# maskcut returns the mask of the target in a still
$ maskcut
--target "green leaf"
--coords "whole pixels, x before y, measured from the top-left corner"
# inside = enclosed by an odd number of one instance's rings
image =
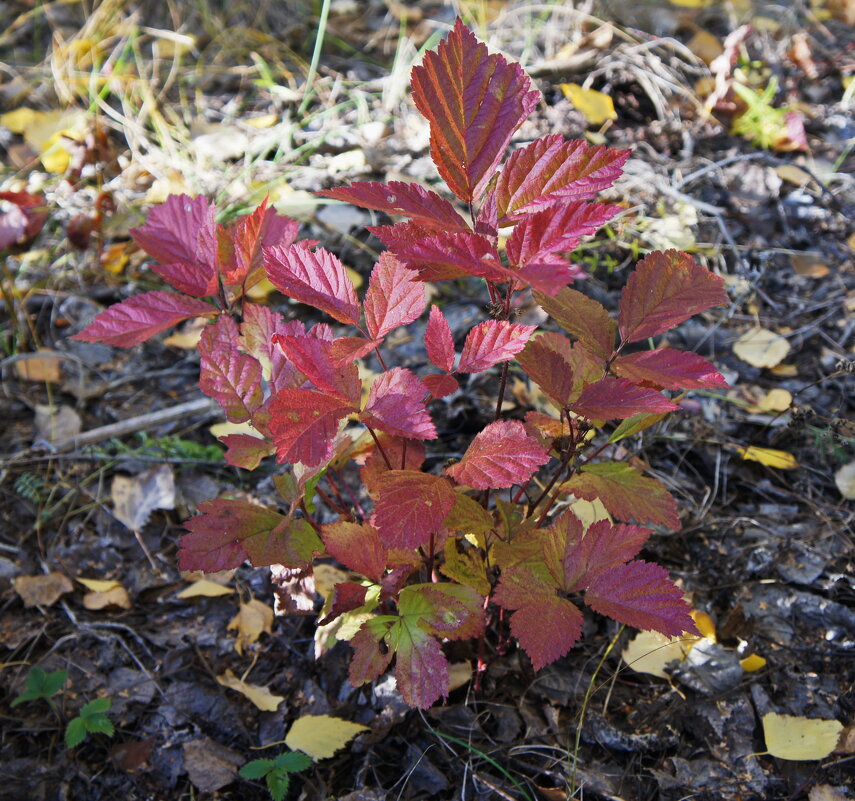
[[[111,737],[114,735],[115,731],[113,724],[106,716],[100,713],[96,713],[83,719],[87,730],[92,733],[98,733],[105,734]]]
[[[290,751],[286,751],[279,755],[274,761],[276,768],[280,768],[292,773],[299,772],[305,770],[312,765],[312,758],[308,755],[300,752]]]
[[[109,710],[111,706],[111,699],[106,697],[100,697],[89,702],[80,710],[79,717],[83,718],[100,714],[102,714]]]
[[[286,771],[274,770],[267,774],[267,783],[269,791],[274,801],[283,801],[287,792],[290,782],[290,774]]]
[[[86,724],[82,718],[77,717],[68,722],[65,734],[65,741],[68,748],[74,748],[83,742],[87,735]]]
[[[42,699],[47,699],[59,692],[67,680],[68,673],[64,670],[59,670],[48,673],[35,665],[28,674],[24,691],[11,702],[11,709],[27,701]]]
[[[267,775],[277,766],[273,759],[258,759],[247,763],[239,769],[239,775],[244,778],[249,780],[260,779]]]

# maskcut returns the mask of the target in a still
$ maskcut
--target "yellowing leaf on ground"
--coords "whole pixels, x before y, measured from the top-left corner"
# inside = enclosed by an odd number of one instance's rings
[[[256,283],[246,292],[246,296],[255,303],[263,303],[272,292],[276,291],[276,287],[265,277]]]
[[[754,446],[735,446],[737,451],[739,452],[744,460],[756,461],[767,466],[779,469],[794,469],[800,466],[795,456],[785,451]]]
[[[203,330],[209,321],[206,317],[198,317],[190,320],[185,323],[177,330],[164,340],[165,345],[187,350],[195,350],[200,340]]]
[[[274,613],[271,607],[257,599],[252,599],[248,602],[240,604],[239,612],[229,623],[228,630],[236,629],[237,633],[235,644],[235,650],[242,655],[245,649],[253,643],[257,641],[262,633],[271,633]]]
[[[103,580],[78,577],[76,581],[83,585],[92,592],[99,593],[104,593],[122,586],[120,582],[115,580]]]
[[[855,499],[855,462],[851,462],[836,471],[835,476],[835,484],[843,497],[850,500]]]
[[[810,719],[803,717],[767,713],[762,719],[765,740],[768,753],[779,758],[789,760],[819,760],[829,755],[836,747],[843,725],[835,720]]]
[[[132,531],[142,530],[154,509],[174,509],[176,494],[173,469],[169,464],[162,464],[134,476],[114,475],[111,485],[111,492],[114,516]]]
[[[266,687],[249,683],[235,676],[232,671],[227,669],[224,674],[216,676],[217,682],[226,687],[240,693],[250,700],[259,710],[274,712],[278,707],[286,698],[275,695]]]
[[[302,751],[316,760],[324,759],[332,756],[361,731],[367,731],[368,727],[328,715],[307,715],[295,721],[285,739],[285,743],[290,749]]]
[[[22,599],[25,607],[44,606],[52,606],[62,595],[73,591],[73,584],[64,574],[55,571],[45,575],[20,576],[13,579],[12,583],[15,590]]]
[[[449,664],[449,685],[448,690],[450,692],[463,686],[470,681],[472,674],[472,664],[468,661]]]
[[[33,124],[40,112],[27,107],[21,107],[0,115],[0,125],[7,128],[12,134],[22,134]]]
[[[685,659],[686,655],[700,638],[689,635],[682,637],[670,638],[657,632],[647,631],[642,631],[631,640],[621,654],[624,661],[632,670],[668,679],[669,675],[664,670],[665,666],[672,661]]]
[[[325,600],[329,600],[333,590],[334,585],[348,580],[347,573],[332,566],[327,564],[319,564],[314,566],[313,573],[315,589]]]
[[[761,399],[757,402],[756,407],[759,411],[766,412],[776,412],[785,411],[790,408],[793,399],[791,393],[784,389],[776,388],[771,390]]]
[[[740,666],[747,672],[754,672],[760,670],[767,664],[767,660],[763,657],[756,654],[752,654],[740,660]]]
[[[743,335],[734,343],[733,350],[738,357],[752,366],[768,368],[775,367],[786,357],[790,350],[790,346],[785,338],[766,329],[755,327]]]
[[[29,354],[24,354],[25,358],[15,362],[16,372],[21,379],[34,382],[42,382],[59,383],[61,379],[60,365],[61,360],[53,350],[41,349],[37,353]]]
[[[617,116],[612,98],[608,95],[593,89],[587,89],[575,83],[567,83],[559,85],[565,97],[571,101],[575,108],[583,114],[588,122],[593,125],[601,125],[608,120],[616,120]]]
[[[126,589],[116,581],[115,586],[106,591],[90,592],[84,595],[83,600],[83,606],[87,609],[95,611],[112,607],[124,609],[130,609],[132,605],[130,598]]]
[[[692,610],[691,615],[699,632],[707,639],[713,642],[717,642],[716,629],[715,624],[710,615],[704,611],[698,610]]]
[[[687,43],[687,47],[700,59],[709,64],[724,51],[721,41],[714,35],[704,30],[698,30]]]
[[[129,256],[127,250],[126,243],[114,243],[104,249],[101,258],[101,264],[105,271],[112,275],[120,275],[129,262]]]
[[[194,582],[177,594],[177,597],[184,599],[196,597],[215,597],[234,593],[234,589],[207,579],[201,579]]]

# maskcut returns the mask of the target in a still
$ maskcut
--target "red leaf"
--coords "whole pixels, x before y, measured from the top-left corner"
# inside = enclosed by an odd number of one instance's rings
[[[220,441],[228,447],[224,457],[227,464],[250,470],[254,470],[261,463],[262,459],[274,453],[275,449],[272,443],[265,439],[247,434],[230,434],[219,437]]]
[[[164,265],[152,264],[152,270],[177,290],[190,296],[200,298],[213,296],[218,292],[219,286],[216,270],[212,266],[205,264],[181,263],[171,263]]]
[[[400,222],[392,225],[380,226],[366,226],[368,230],[389,248],[396,251],[402,247],[436,235],[436,230],[418,224],[414,222]]]
[[[348,676],[351,685],[358,686],[367,682],[373,681],[385,672],[393,657],[394,653],[385,642],[381,643],[387,635],[388,627],[383,625],[373,625],[373,619],[369,619],[350,640],[349,644],[354,649],[354,655],[350,663]]]
[[[509,270],[506,278],[517,281],[524,285],[529,285],[534,289],[550,296],[555,295],[573,281],[585,277],[582,268],[577,265],[568,263],[563,259],[557,257],[556,261],[549,261],[528,264],[519,271]]]
[[[277,246],[264,249],[265,264],[270,281],[285,295],[324,311],[340,322],[359,325],[360,311],[354,288],[346,273],[344,266],[336,256],[325,250],[310,251],[300,245],[292,245],[288,247]]]
[[[386,552],[381,543],[376,528],[367,524],[358,524],[346,522],[339,522],[322,526],[321,536],[328,553],[348,568],[376,582],[380,581],[386,569]]]
[[[512,135],[534,108],[540,97],[519,64],[511,64],[498,54],[488,55],[487,49],[458,18],[453,31],[437,50],[426,54],[422,64],[414,68],[412,74],[413,98],[418,110],[430,122],[431,155],[441,175],[455,195],[465,202],[478,199],[503,156]]]
[[[285,355],[298,371],[307,377],[318,390],[327,395],[337,398],[343,402],[358,405],[361,394],[361,385],[358,368],[355,363],[340,365],[333,357],[333,342],[309,335],[301,336],[289,336],[275,333],[272,340],[282,348]]]
[[[583,613],[572,603],[556,594],[555,587],[543,582],[542,577],[525,566],[518,566],[504,570],[494,596],[495,602],[507,609],[515,610],[511,617],[511,631],[531,659],[535,670],[539,670],[568,653],[582,635]]]
[[[511,264],[521,267],[529,265],[554,264],[561,254],[574,250],[580,242],[582,237],[593,233],[620,210],[617,206],[579,201],[573,201],[552,206],[527,217],[517,225],[506,244],[506,251]]]
[[[239,343],[242,349],[260,361],[265,378],[271,382],[272,389],[295,388],[303,383],[303,379],[294,366],[289,363],[280,347],[273,342],[274,334],[297,336],[306,335],[304,323],[297,321],[285,322],[281,315],[272,311],[267,307],[243,301]]]
[[[453,376],[445,374],[432,374],[421,378],[422,383],[433,399],[439,399],[447,396],[453,393],[459,389],[459,383]]]
[[[339,337],[331,341],[331,346],[330,353],[333,363],[338,366],[345,366],[365,356],[380,345],[383,339],[368,340],[362,337]]]
[[[16,243],[26,242],[34,238],[41,230],[48,216],[45,198],[40,194],[33,194],[25,192],[13,192],[5,191],[0,193],[0,200],[5,201],[12,204],[12,208],[4,214],[0,215],[0,251]]]
[[[483,371],[499,362],[510,360],[524,349],[536,326],[524,325],[502,320],[488,320],[471,329],[466,338],[456,373],[474,373]]]
[[[427,281],[452,280],[469,276],[481,277],[489,280],[501,282],[507,280],[506,270],[502,267],[499,254],[494,244],[484,237],[473,233],[432,235],[428,238],[395,248],[395,255],[411,269],[418,271],[420,280]]]
[[[242,501],[219,499],[203,502],[198,506],[200,514],[190,519],[183,525],[191,532],[180,538],[179,562],[181,570],[202,570],[209,573],[238,567],[249,558],[245,545],[249,538],[267,536],[285,520],[284,516],[258,505]]]
[[[637,383],[642,383],[659,388],[676,389],[726,388],[729,386],[724,378],[711,363],[696,354],[667,348],[661,348],[618,357],[614,362],[612,368],[615,373]]]
[[[408,269],[387,250],[382,255],[372,271],[368,288],[364,300],[364,306],[366,326],[372,339],[379,339],[397,327],[411,323],[420,317],[426,307],[427,299],[424,285],[415,279],[414,273]]]
[[[363,483],[371,496],[376,497],[379,492],[377,481],[379,476],[387,472],[391,469],[401,469],[417,471],[421,468],[425,457],[425,448],[422,441],[392,437],[380,431],[378,439],[383,449],[383,454],[375,444],[364,458],[364,463],[361,468],[360,473]],[[390,468],[385,462],[389,460]]]
[[[606,360],[610,357],[614,348],[615,323],[611,320],[607,311],[601,304],[578,291],[567,287],[552,298],[538,292],[533,293],[535,300],[564,330],[581,340],[593,353]]]
[[[579,397],[570,407],[574,412],[594,420],[624,419],[642,413],[653,413],[673,411],[680,408],[657,391],[639,386],[624,378],[606,378],[585,387]]]
[[[274,397],[270,405],[270,427],[277,450],[278,462],[301,462],[310,466],[320,465],[332,455],[340,421],[349,414],[357,410],[354,406],[344,403],[341,399],[311,390],[297,389],[280,390]]]
[[[170,195],[164,202],[150,211],[144,225],[130,231],[131,236],[144,251],[162,265],[184,264],[207,268],[210,274],[215,275],[217,264],[217,229],[215,219],[216,208],[203,195],[192,198],[186,195]]]
[[[491,190],[480,207],[474,226],[474,233],[487,237],[491,242],[496,242],[498,238],[498,217],[495,192]]]
[[[86,342],[101,342],[118,347],[130,347],[145,341],[155,335],[187,319],[201,316],[212,317],[218,314],[217,310],[203,301],[166,291],[153,291],[131,297],[99,313],[85,329],[71,338]]]
[[[590,501],[599,498],[607,510],[616,517],[623,520],[634,520],[640,523],[652,523],[678,531],[681,526],[676,503],[673,497],[659,481],[645,476],[628,464],[617,462],[604,462],[587,465],[562,486],[577,497]]]
[[[425,343],[428,355],[432,363],[440,369],[450,373],[454,367],[455,351],[452,333],[447,321],[439,307],[432,305],[425,335]]]
[[[437,438],[436,430],[424,403],[425,389],[418,377],[407,368],[395,367],[381,374],[374,382],[371,387],[365,409],[359,418],[366,426],[375,427],[388,434],[409,439],[423,440]]]
[[[566,407],[576,397],[576,383],[571,363],[572,355],[572,346],[568,339],[557,333],[541,332],[537,337],[529,340],[517,359],[524,370],[543,392],[561,408]]]
[[[407,627],[398,626],[391,631],[393,646],[396,652],[396,664],[395,669],[396,685],[404,700],[409,706],[421,709],[427,709],[441,697],[447,696],[449,684],[448,662],[437,639],[415,626]]]
[[[582,140],[565,141],[561,134],[553,134],[539,139],[513,153],[500,173],[495,193],[501,226],[511,221],[522,219],[527,215],[561,202],[589,200],[613,184],[622,172],[622,167],[630,154],[630,150],[616,150],[599,146],[591,146]]]
[[[724,280],[696,263],[690,255],[674,250],[663,252],[653,252],[641,260],[625,285],[620,298],[618,324],[621,337],[626,341],[633,342],[663,333],[696,314],[715,306],[725,305],[729,302]]]
[[[656,631],[667,636],[680,636],[684,632],[698,634],[687,603],[682,598],[684,592],[669,579],[667,570],[657,565],[637,560],[601,573],[590,585],[585,595],[585,603],[596,611],[622,623],[641,629]]]
[[[346,187],[339,187],[319,192],[320,195],[340,200],[363,207],[382,211],[388,214],[402,215],[425,227],[445,232],[468,231],[468,226],[449,202],[434,192],[417,184],[392,181],[384,184],[376,182],[356,182]]]
[[[248,421],[263,403],[261,364],[255,358],[238,350],[239,331],[237,325],[231,317],[223,315],[215,323],[204,327],[198,346],[201,359],[199,387],[207,395],[217,401],[231,422],[238,423]]]
[[[367,588],[357,583],[348,581],[335,584],[333,588],[333,599],[329,613],[317,622],[319,626],[328,624],[344,613],[357,609],[365,604]]]
[[[429,542],[430,536],[440,530],[444,519],[454,505],[455,494],[450,483],[444,478],[412,470],[393,470],[379,476],[377,483],[380,493],[375,509],[375,524],[383,545],[388,548],[416,548]]]
[[[461,461],[447,469],[447,473],[458,483],[477,489],[502,488],[525,483],[538,468],[549,461],[549,456],[537,441],[526,433],[524,426],[520,421],[497,421],[488,425],[474,437]]]
[[[581,537],[581,523],[579,523],[580,534],[574,538],[568,537],[567,546],[563,561],[565,576],[564,588],[568,592],[575,592],[588,586],[605,571],[624,564],[637,555],[649,537],[650,530],[636,526],[620,524],[614,526],[609,520],[602,520],[591,524],[586,532]]]

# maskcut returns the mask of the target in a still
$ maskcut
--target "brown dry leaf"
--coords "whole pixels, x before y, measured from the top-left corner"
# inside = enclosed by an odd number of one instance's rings
[[[80,433],[82,426],[81,418],[74,409],[66,405],[59,406],[43,404],[36,404],[34,426],[36,438],[49,442],[53,442],[73,437]]]
[[[805,252],[801,253],[792,254],[790,258],[793,269],[799,275],[814,278],[818,278],[823,277],[829,274],[830,270],[827,264],[817,255]]]
[[[687,43],[687,47],[699,58],[709,65],[714,59],[723,53],[724,49],[720,40],[714,35],[704,30],[698,30]]]
[[[259,710],[274,712],[278,707],[286,698],[274,695],[267,687],[251,684],[235,676],[232,671],[227,669],[224,674],[216,676],[217,682],[224,686],[240,693],[250,700]]]
[[[228,626],[228,630],[236,629],[238,633],[235,642],[235,649],[239,655],[243,655],[245,649],[257,641],[262,633],[272,634],[272,625],[274,617],[273,608],[257,599],[252,599],[247,603],[241,603],[238,614],[231,620]]]
[[[733,344],[733,352],[741,359],[752,366],[768,368],[776,366],[786,357],[790,350],[790,346],[785,338],[766,329],[755,327],[744,334]]]
[[[202,793],[213,793],[232,782],[236,778],[237,770],[244,761],[242,755],[206,737],[183,743],[184,766],[193,785]]]
[[[797,186],[802,186],[811,180],[811,176],[796,164],[785,164],[774,168],[777,175],[782,179]]]
[[[61,373],[60,368],[61,360],[54,351],[47,349],[41,349],[35,353],[23,355],[15,364],[17,374],[23,380],[34,382],[42,382],[57,383],[61,382]]]
[[[173,470],[169,465],[163,464],[152,468],[138,475],[129,477],[117,475],[113,478],[111,489],[115,517],[132,531],[140,531],[147,522],[152,511],[156,509],[173,509],[175,505],[175,487]]]
[[[835,476],[835,483],[842,496],[849,500],[855,499],[855,460],[843,466],[836,471]]]
[[[300,750],[317,760],[329,758],[342,748],[356,735],[362,731],[367,731],[368,727],[328,715],[308,715],[299,718],[294,722],[285,739],[285,744],[293,750]]]
[[[73,583],[62,573],[55,571],[45,575],[25,576],[16,577],[12,581],[15,590],[23,600],[25,607],[52,606],[62,595],[73,591]]]
[[[199,579],[188,586],[178,593],[176,597],[184,599],[196,597],[217,597],[234,593],[234,588],[227,587],[220,583],[206,579]]]

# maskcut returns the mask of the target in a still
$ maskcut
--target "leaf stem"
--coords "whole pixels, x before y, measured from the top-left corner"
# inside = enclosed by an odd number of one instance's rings
[[[388,469],[393,470],[394,468],[390,460],[378,438],[374,430],[369,426],[366,427],[373,439]]]

